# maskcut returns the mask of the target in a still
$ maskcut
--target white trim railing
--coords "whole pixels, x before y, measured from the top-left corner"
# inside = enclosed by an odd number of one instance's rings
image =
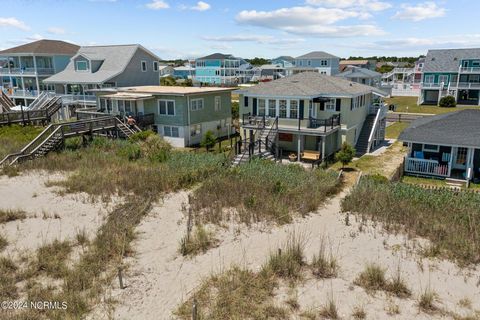
[[[369,136],[367,149],[367,153],[370,153],[371,149],[372,146],[376,139],[377,134],[377,130],[379,129],[380,122],[386,115],[386,110],[385,106],[380,106],[377,111],[373,126]]]
[[[457,83],[452,83],[450,84],[450,88],[454,88],[471,89],[480,89],[480,83],[476,82],[459,82],[457,87]]]
[[[0,68],[0,74],[5,75],[43,75],[54,74],[55,72],[54,68],[32,68],[28,67],[30,68]]]
[[[432,175],[442,177],[448,177],[450,170],[449,165],[443,165],[439,163],[439,162],[435,160],[422,159],[407,157],[405,159],[404,171],[408,173],[423,175]]]
[[[480,73],[480,67],[461,67],[460,69],[460,73]]]
[[[420,84],[421,88],[443,88],[447,86],[443,83],[427,83],[423,82]]]

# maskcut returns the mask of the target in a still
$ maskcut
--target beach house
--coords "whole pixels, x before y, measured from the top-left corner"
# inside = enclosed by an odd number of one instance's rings
[[[322,51],[314,51],[301,56],[295,58],[293,67],[286,68],[286,74],[291,75],[303,72],[310,71],[317,72],[321,74],[328,75],[334,75],[339,73],[339,68],[340,58],[329,53]]]
[[[64,70],[70,61],[70,58],[76,54],[80,47],[74,44],[63,41],[43,39],[0,51],[0,59],[2,63],[0,70],[1,87],[8,97],[12,99],[15,105],[22,105],[27,106],[35,100],[41,92],[45,91],[50,92],[55,92],[54,86],[45,81],[45,79]]]
[[[479,92],[480,94],[480,48],[474,48],[472,49],[453,49],[429,50],[425,59],[423,70],[423,79],[421,85],[421,91],[418,100],[418,104],[438,104],[441,98],[445,96],[454,96],[458,104],[467,105],[480,105]]]
[[[157,86],[138,86],[133,87],[105,89],[97,93],[98,106],[102,112],[117,115],[123,118],[128,115],[134,116],[140,124],[144,124],[150,127],[173,145],[177,147],[195,146],[199,144],[206,132],[210,131],[217,137],[221,138],[226,137],[233,133],[231,110],[231,88],[205,87]]]
[[[341,73],[336,76],[355,82],[372,86],[379,87],[381,83],[382,74],[365,68],[354,66],[346,66]]]
[[[480,180],[480,126],[480,110],[465,109],[460,111],[422,118],[415,121],[399,135],[399,139],[408,145],[408,154],[405,160],[404,174],[422,176],[463,180]]]
[[[215,85],[233,86],[239,84],[249,82],[252,74],[248,71],[252,69],[250,64],[243,59],[234,56],[230,54],[215,53],[210,55],[199,58],[196,61],[194,80],[197,82]]]
[[[295,159],[302,160],[304,153],[316,154],[317,160],[321,160],[333,155],[340,147],[343,141],[356,146],[360,155],[370,151],[384,139],[385,127],[385,109],[381,103],[375,103],[384,93],[377,88],[349,81],[342,78],[323,75],[317,72],[303,72],[298,74],[269,82],[262,83],[247,89],[239,90],[241,133],[245,144],[266,144],[262,142],[268,137],[269,148],[274,140],[276,148],[295,155]]]

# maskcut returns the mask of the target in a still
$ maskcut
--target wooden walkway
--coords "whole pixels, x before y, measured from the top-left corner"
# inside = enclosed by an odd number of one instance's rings
[[[102,133],[110,135],[117,138],[122,137],[127,138],[136,132],[132,130],[117,118],[113,116],[106,116],[94,119],[82,120],[72,122],[57,124],[51,124],[24,148],[20,152],[8,155],[0,162],[0,167],[13,165],[27,160],[31,160],[37,157],[43,156],[52,151],[62,147],[66,138],[77,136],[98,134]]]
[[[17,124],[25,124],[37,122],[47,123],[51,121],[51,117],[61,108],[62,104],[60,96],[50,100],[48,104],[42,109],[35,110],[17,111],[11,111],[0,113],[0,126],[4,125]]]

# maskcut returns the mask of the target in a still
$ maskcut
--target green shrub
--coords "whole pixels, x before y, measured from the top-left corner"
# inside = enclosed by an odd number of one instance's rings
[[[138,160],[141,156],[141,147],[137,144],[132,143],[128,143],[123,146],[118,150],[118,154],[122,157],[123,157],[129,160],[129,161],[133,161]]]
[[[141,149],[144,157],[152,161],[163,162],[169,158],[171,153],[172,147],[168,142],[158,135],[149,135],[141,146]]]
[[[440,99],[439,104],[440,107],[444,107],[449,108],[456,107],[456,102],[455,97],[451,96],[445,96]]]
[[[342,164],[342,168],[343,168],[354,159],[355,153],[356,152],[354,148],[346,142],[345,141],[342,145],[341,150],[336,153],[335,156],[336,161],[340,161]]]
[[[154,131],[150,130],[144,130],[146,131],[142,131],[135,133],[129,137],[129,140],[132,142],[146,141],[148,137],[155,135],[157,135]]]
[[[205,133],[205,134],[201,141],[201,146],[207,149],[207,152],[210,148],[214,147],[217,140],[217,139],[213,132],[209,130]]]

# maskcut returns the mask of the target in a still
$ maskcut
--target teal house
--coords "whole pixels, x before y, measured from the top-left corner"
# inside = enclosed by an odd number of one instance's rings
[[[206,132],[210,131],[220,138],[226,137],[233,133],[231,113],[231,89],[227,88],[209,87],[149,86],[139,86],[114,89],[107,89],[103,91],[97,92],[97,104],[103,112],[122,116],[133,115],[140,121],[147,119],[153,130],[170,142],[174,147],[185,147],[199,145]]]
[[[195,76],[194,78],[196,82],[204,83],[214,85],[234,86],[240,83],[245,83],[250,80],[247,74],[248,69],[252,67],[244,60],[229,54],[215,53],[196,60]]]
[[[421,92],[418,100],[418,104],[432,104],[437,105],[442,97],[449,96],[453,96],[456,100],[458,104],[467,105],[480,105],[480,48],[474,49],[457,49],[435,50],[429,50],[425,60],[421,85]]]

